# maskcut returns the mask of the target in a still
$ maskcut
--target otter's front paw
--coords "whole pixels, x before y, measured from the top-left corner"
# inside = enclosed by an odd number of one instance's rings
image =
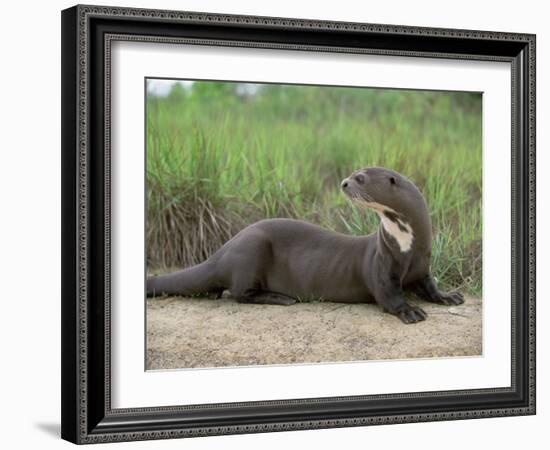
[[[397,314],[401,321],[406,324],[416,323],[424,320],[427,318],[427,314],[420,308],[415,306],[411,306],[406,304]]]
[[[446,305],[452,306],[453,305],[459,305],[463,303],[464,303],[464,298],[462,294],[458,292],[446,293],[440,292],[437,297],[436,301],[439,303]]]

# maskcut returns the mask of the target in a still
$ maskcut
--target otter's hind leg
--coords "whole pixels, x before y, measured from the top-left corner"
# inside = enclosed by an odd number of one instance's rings
[[[421,298],[430,302],[435,303],[452,306],[453,305],[459,305],[465,302],[462,294],[458,292],[454,292],[446,293],[439,290],[431,274],[430,274],[409,286],[413,292]]]
[[[296,303],[296,299],[282,294],[270,291],[262,280],[266,279],[266,274],[272,263],[273,253],[270,238],[261,229],[248,229],[235,239],[227,248],[225,253],[220,260],[220,265],[226,268],[224,275],[230,282],[229,292],[238,302],[245,303],[284,305],[290,305]]]
[[[296,299],[285,295],[273,292],[267,291],[250,291],[243,295],[237,298],[237,302],[244,303],[267,304],[288,306],[296,303],[298,301]]]

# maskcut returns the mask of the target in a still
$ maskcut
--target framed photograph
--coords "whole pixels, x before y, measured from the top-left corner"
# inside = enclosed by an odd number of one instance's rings
[[[535,35],[524,34],[75,5],[62,12],[62,438],[78,444],[535,414]]]

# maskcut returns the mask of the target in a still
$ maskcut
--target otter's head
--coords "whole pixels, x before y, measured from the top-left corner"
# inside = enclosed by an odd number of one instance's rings
[[[348,178],[342,180],[341,187],[348,198],[358,205],[374,210],[380,216],[384,228],[398,240],[402,251],[408,251],[412,243],[414,234],[413,229],[419,226],[429,225],[429,216],[424,198],[416,186],[406,177],[392,170],[379,167],[370,167],[353,172]]]

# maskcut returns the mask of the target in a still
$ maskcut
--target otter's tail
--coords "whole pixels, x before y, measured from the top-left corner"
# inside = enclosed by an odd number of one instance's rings
[[[212,268],[206,261],[201,264],[165,275],[149,277],[147,280],[147,296],[151,297],[163,295],[177,295],[184,296],[205,295],[215,293],[221,293],[224,289],[219,286],[212,274]]]

